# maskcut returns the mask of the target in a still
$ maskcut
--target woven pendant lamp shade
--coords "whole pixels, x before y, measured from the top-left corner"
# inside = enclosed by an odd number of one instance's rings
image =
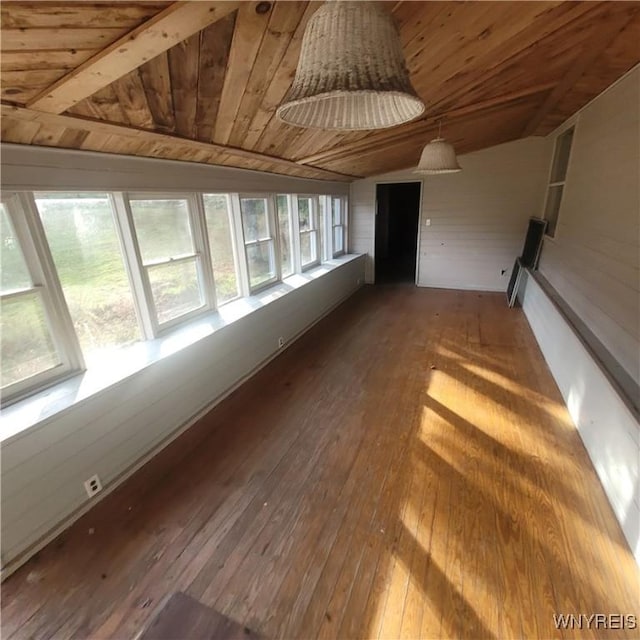
[[[345,130],[361,130],[391,127],[411,120],[423,113],[425,107],[411,85],[405,64],[398,33],[390,14],[379,6],[365,2],[334,0],[323,4],[310,19],[303,37],[299,62],[293,83],[283,102],[277,110],[277,116],[284,122],[303,127]]]
[[[453,146],[442,138],[438,137],[426,145],[423,150],[418,166],[414,172],[424,174],[439,174],[459,172],[461,168],[458,163],[455,151]]]

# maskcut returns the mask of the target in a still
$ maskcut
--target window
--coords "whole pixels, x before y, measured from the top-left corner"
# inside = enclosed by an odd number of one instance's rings
[[[143,340],[150,340],[204,312],[251,293],[345,252],[345,197],[327,195],[210,193],[166,194],[128,194],[120,192],[72,192],[40,191],[8,195],[0,201],[1,317],[2,401],[12,401],[85,368],[85,362],[97,368],[106,362],[107,352]]]
[[[149,198],[143,197],[131,197],[129,201],[141,260],[154,307],[157,324],[161,326],[199,310],[207,307],[199,253],[194,245],[193,223],[188,197]]]
[[[320,249],[321,261],[329,260],[332,257],[331,252],[331,241],[328,235],[330,228],[331,230],[330,222],[328,218],[329,197],[323,195],[318,197],[318,229],[320,237]]]
[[[332,253],[333,257],[343,254],[345,251],[345,202],[343,198],[335,196],[331,198],[331,216],[332,238]]]
[[[320,261],[319,241],[317,199],[309,196],[297,196],[297,202],[298,220],[300,244],[300,257],[302,269],[311,266]]]
[[[294,261],[294,252],[292,228],[291,203],[291,197],[286,195],[276,195],[278,223],[280,247],[281,269],[281,274],[283,278],[289,276],[293,273],[295,268]]]
[[[115,223],[112,202],[108,194],[90,193],[40,193],[33,194],[78,339],[86,361],[91,364],[105,349],[129,344],[140,339],[141,334],[129,280],[123,260],[120,242]]]
[[[547,195],[544,217],[548,222],[546,234],[551,237],[555,236],[558,219],[566,178],[574,132],[574,127],[572,127],[559,135],[556,141],[549,185]]]
[[[80,370],[83,365],[76,343],[65,331],[65,324],[68,320],[68,312],[60,295],[42,236],[42,230],[37,219],[16,195],[3,200],[0,206],[0,258],[1,262],[0,295],[1,317],[0,335],[1,383],[3,401],[12,399],[74,370]]]
[[[238,276],[237,259],[235,248],[230,198],[227,194],[204,194],[203,199],[210,255],[215,284],[216,300],[218,306],[235,299],[240,295]]]
[[[252,291],[278,279],[275,256],[274,227],[269,197],[240,197],[240,206],[250,287]]]

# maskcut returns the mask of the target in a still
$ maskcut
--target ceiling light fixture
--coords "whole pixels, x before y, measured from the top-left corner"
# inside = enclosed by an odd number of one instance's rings
[[[458,162],[455,150],[452,144],[448,143],[445,139],[441,137],[441,121],[439,121],[438,137],[429,142],[423,149],[419,163],[414,172],[422,174],[432,175],[459,172],[461,168]]]
[[[277,109],[277,116],[284,122],[302,127],[344,130],[364,130],[390,127],[410,121],[422,114],[425,106],[412,87],[405,64],[398,32],[391,14],[377,4],[343,0],[331,0],[320,7],[308,22],[302,41],[300,57],[294,80],[283,102]]]

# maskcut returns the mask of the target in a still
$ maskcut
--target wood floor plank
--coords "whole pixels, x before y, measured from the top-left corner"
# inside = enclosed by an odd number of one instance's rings
[[[420,289],[397,285],[367,288],[352,298],[245,384],[4,582],[2,590],[2,638],[132,638],[143,629],[158,604],[178,590],[269,638],[601,638],[637,638],[634,629],[555,629],[553,614],[621,613],[639,616],[640,572],[521,310],[505,308],[504,295]]]

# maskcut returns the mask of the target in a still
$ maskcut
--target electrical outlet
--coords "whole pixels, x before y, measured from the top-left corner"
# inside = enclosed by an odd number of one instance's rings
[[[357,285],[361,285],[362,281],[362,280],[359,276],[357,280]]]
[[[282,348],[284,346],[285,342],[284,338],[283,337],[279,337],[278,340],[278,348]]]
[[[90,498],[94,496],[102,490],[101,482],[97,474],[84,481],[84,486],[87,494]]]

